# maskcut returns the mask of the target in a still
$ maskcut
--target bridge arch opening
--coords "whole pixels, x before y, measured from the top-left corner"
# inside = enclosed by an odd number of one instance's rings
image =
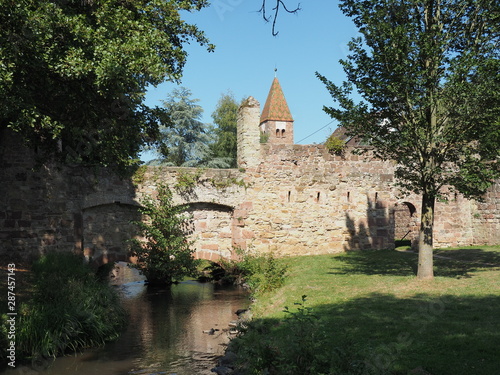
[[[128,252],[127,241],[139,235],[137,228],[132,222],[142,220],[142,215],[139,211],[139,205],[123,203],[113,201],[83,208],[82,213],[81,228],[75,229],[81,232],[81,238],[83,253],[87,260],[99,266],[106,263],[122,261],[134,263],[135,259]],[[213,261],[220,261],[220,259],[231,259],[235,257],[233,242],[235,230],[234,207],[228,205],[210,202],[192,202],[181,205],[192,217],[188,232],[190,239],[194,240],[193,248],[195,258]]]
[[[75,231],[81,232],[81,237],[83,254],[88,261],[100,265],[107,263],[120,261],[133,262],[134,260],[128,253],[127,241],[138,235],[137,227],[131,222],[141,220],[142,214],[138,211],[139,206],[134,204],[122,203],[118,201],[109,202],[87,207],[82,210],[81,228],[75,228]]]

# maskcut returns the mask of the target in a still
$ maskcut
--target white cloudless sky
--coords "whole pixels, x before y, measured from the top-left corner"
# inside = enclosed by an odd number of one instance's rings
[[[211,5],[199,12],[184,15],[187,21],[197,25],[216,47],[213,53],[193,42],[185,48],[189,54],[180,85],[192,90],[192,98],[199,99],[199,104],[204,108],[203,123],[213,123],[211,116],[221,95],[230,91],[238,101],[251,95],[260,102],[262,110],[277,67],[277,75],[294,119],[294,142],[300,144],[323,143],[338,125],[322,109],[324,105],[331,106],[333,102],[324,85],[314,76],[317,71],[336,83],[340,83],[346,79],[339,61],[348,55],[347,43],[358,34],[352,20],[342,14],[336,0],[303,0],[300,4],[301,10],[296,14],[289,14],[280,9],[276,27],[279,36],[272,36],[272,23],[265,23],[258,11],[262,0],[212,0]],[[148,90],[145,103],[150,106],[159,105],[177,85],[169,82]],[[288,8],[295,8],[299,3],[295,0],[286,0]],[[268,0],[268,14],[273,15],[271,8],[274,4],[274,0]]]

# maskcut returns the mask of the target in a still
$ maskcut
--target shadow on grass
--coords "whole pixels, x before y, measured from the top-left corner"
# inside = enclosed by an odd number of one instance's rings
[[[377,275],[404,276],[411,276],[416,275],[418,263],[418,254],[414,253],[389,250],[381,250],[377,251],[366,251],[350,252],[336,256],[335,260],[340,261],[338,265],[332,270],[331,274],[354,274]],[[436,250],[434,260],[435,276],[458,278],[471,277],[471,273],[491,269],[500,269],[500,253],[493,251],[472,248],[470,249],[446,250]]]
[[[455,261],[462,261],[467,263],[472,266],[479,268],[493,268],[495,267],[500,268],[500,252],[496,250],[491,249],[473,248],[463,248],[461,249],[436,249],[434,252],[435,255],[453,259]]]
[[[360,251],[344,253],[334,257],[338,264],[328,273],[337,275],[352,274],[379,275],[402,276],[412,276],[416,274],[418,260],[416,254],[410,253],[403,253],[392,250],[369,250],[365,251]]]
[[[500,296],[492,295],[477,297],[468,295],[464,296],[444,295],[438,298],[424,293],[410,298],[397,298],[392,295],[375,293],[337,304],[328,304],[308,308],[309,300],[291,308],[285,319],[255,319],[246,334],[231,343],[243,360],[252,368],[272,374],[329,374],[358,375],[385,374],[401,375],[425,373],[411,371],[420,368],[433,375],[488,375],[498,373],[500,362],[498,351],[500,344],[500,321],[497,317],[500,306]]]

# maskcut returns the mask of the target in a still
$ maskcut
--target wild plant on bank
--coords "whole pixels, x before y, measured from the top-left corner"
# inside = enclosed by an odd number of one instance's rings
[[[282,286],[285,280],[288,267],[282,259],[278,259],[271,253],[270,253],[259,256],[244,254],[238,265],[243,272],[244,279],[249,288],[254,294],[265,293],[277,289]]]
[[[271,291],[282,286],[286,278],[288,267],[286,263],[283,259],[277,259],[272,253],[261,255],[254,255],[237,248],[236,253],[240,259],[238,260],[226,260],[222,259],[211,267],[211,271],[216,281],[231,284],[245,284],[254,295]]]
[[[54,357],[69,351],[76,351],[80,349],[102,345],[104,342],[116,339],[126,322],[126,315],[119,302],[118,294],[110,285],[97,279],[92,269],[84,263],[82,258],[70,253],[49,253],[34,263],[32,269],[34,276],[33,295],[29,301],[20,305],[19,326],[16,345],[19,355],[35,359],[40,358]]]
[[[246,370],[248,374],[304,375],[302,374],[329,375],[373,375],[359,358],[359,353],[349,348],[338,348],[332,347],[328,339],[329,332],[324,331],[320,316],[316,314],[312,308],[307,306],[306,295],[302,295],[300,302],[294,302],[294,308],[285,306],[283,311],[286,315],[281,319],[258,320],[250,322],[246,327],[242,329],[242,334],[231,342],[230,349],[238,353],[240,366]]]

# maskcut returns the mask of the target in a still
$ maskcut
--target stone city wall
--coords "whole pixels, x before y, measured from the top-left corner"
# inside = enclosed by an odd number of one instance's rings
[[[132,178],[121,179],[108,171],[66,166],[47,165],[37,166],[33,160],[33,152],[22,147],[13,134],[4,131],[0,139],[0,253],[10,259],[26,259],[48,251],[76,251],[103,262],[127,258],[126,240],[137,234],[129,221],[142,219],[137,209],[144,195],[155,195],[158,182],[167,183],[174,191],[176,204],[185,206],[193,215],[192,233],[197,257],[215,260],[234,256],[237,248],[255,252],[274,252],[280,255],[294,255],[332,253],[349,250],[392,248],[395,240],[404,237],[416,243],[420,213],[420,197],[416,195],[403,196],[394,185],[394,162],[377,160],[371,155],[359,156],[347,150],[343,156],[331,155],[323,145],[295,145],[261,144],[258,128],[260,109],[257,101],[250,97],[240,111],[238,125],[238,153],[239,169],[224,170],[153,167],[140,167]],[[500,188],[497,183],[490,190],[483,203],[468,200],[459,195],[450,197],[448,203],[436,202],[435,247],[500,243]]]

